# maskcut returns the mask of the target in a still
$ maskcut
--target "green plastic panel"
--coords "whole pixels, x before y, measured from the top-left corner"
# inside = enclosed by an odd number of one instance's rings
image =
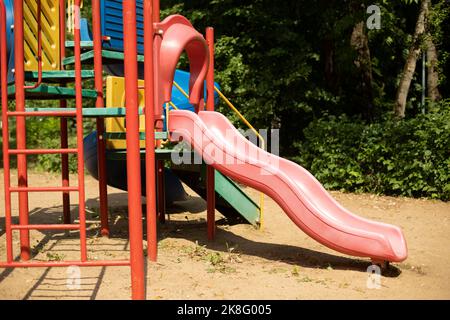
[[[260,208],[236,183],[215,169],[215,188],[216,192],[244,217],[248,222],[255,226],[259,227],[260,213]]]
[[[221,197],[246,219],[248,222],[256,227],[259,227],[260,219],[260,208],[258,204],[246,194],[238,184],[217,170],[215,170],[215,190],[217,194]],[[206,181],[206,166],[202,165],[201,174],[203,181]]]

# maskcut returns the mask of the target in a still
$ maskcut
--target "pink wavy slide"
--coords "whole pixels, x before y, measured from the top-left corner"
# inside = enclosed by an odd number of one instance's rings
[[[401,229],[395,226],[366,219],[353,214],[337,203],[318,181],[307,170],[292,162],[266,152],[249,141],[220,113],[203,111],[198,114],[188,111],[174,110],[169,113],[169,126],[172,141],[186,141],[210,164],[216,169],[239,182],[252,187],[266,194],[276,201],[296,225],[312,238],[326,246],[337,251],[354,256],[369,257],[375,262],[399,262],[405,260],[407,256],[407,247]]]

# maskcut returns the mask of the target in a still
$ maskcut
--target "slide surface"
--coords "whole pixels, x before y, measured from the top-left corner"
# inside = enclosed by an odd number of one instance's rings
[[[219,113],[203,111],[197,114],[188,111],[176,110],[170,112],[169,128],[172,133],[170,138],[174,141],[186,141],[199,153],[203,156],[204,160],[222,173],[240,182],[263,192],[276,201],[294,223],[307,234],[327,247],[346,254],[363,257],[369,257],[377,262],[385,261],[398,262],[405,260],[407,256],[407,247],[401,229],[395,226],[362,218],[352,213],[340,205],[307,170],[292,162],[266,152],[250,142],[233,126],[225,116]]]

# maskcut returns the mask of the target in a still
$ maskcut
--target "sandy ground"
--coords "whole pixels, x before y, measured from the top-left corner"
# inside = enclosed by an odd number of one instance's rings
[[[206,241],[205,202],[193,194],[188,201],[170,209],[172,214],[169,221],[159,227],[159,262],[147,264],[147,299],[450,299],[450,203],[436,201],[348,194],[334,192],[333,196],[346,207],[364,217],[398,225],[404,230],[409,249],[409,257],[405,262],[393,265],[387,273],[381,277],[381,289],[371,289],[367,287],[369,261],[343,255],[328,249],[311,239],[298,229],[272,200],[266,198],[265,228],[261,232],[248,225],[228,225],[218,212],[217,217],[218,228],[216,241]],[[73,271],[63,268],[0,269],[0,299],[130,299],[130,270],[126,267],[82,268],[79,287],[67,286],[67,279]],[[128,257],[126,192],[109,188],[112,238],[103,238],[98,236],[98,207],[97,184],[92,178],[86,177],[86,193],[88,213],[89,255],[90,259],[119,259]],[[32,245],[36,260],[70,260],[79,258],[78,233],[32,231]],[[30,194],[31,223],[58,223],[61,219],[61,197],[59,193]],[[59,185],[59,176],[39,173],[30,173],[30,186]],[[5,261],[3,182],[0,187],[0,260]],[[77,194],[72,197],[73,218],[77,220]],[[18,254],[18,235],[15,231],[15,255]],[[14,209],[13,214],[17,214],[17,196],[13,196]],[[250,189],[246,190],[257,199],[259,193]]]

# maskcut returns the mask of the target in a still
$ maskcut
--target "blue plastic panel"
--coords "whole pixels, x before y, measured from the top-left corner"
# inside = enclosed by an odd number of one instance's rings
[[[104,41],[103,48],[111,50],[124,52],[123,31],[123,8],[121,0],[101,0],[101,7],[102,33],[105,36],[110,37],[110,41]],[[144,49],[143,42],[144,42],[143,19],[143,0],[136,0],[137,29],[138,47],[138,53],[143,55]]]

